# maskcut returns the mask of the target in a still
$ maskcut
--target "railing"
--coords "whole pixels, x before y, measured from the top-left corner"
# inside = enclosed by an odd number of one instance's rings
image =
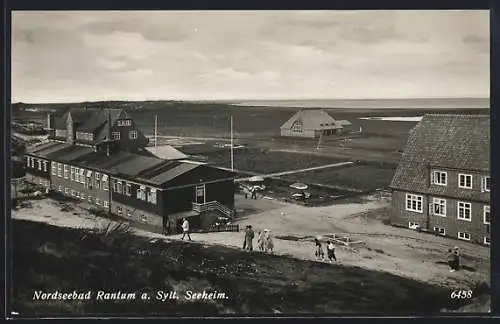
[[[203,230],[203,232],[239,232],[239,225],[237,224],[232,224],[228,225],[212,225],[207,229]]]
[[[193,211],[200,213],[208,211],[216,210],[219,211],[230,218],[233,218],[235,215],[235,211],[230,208],[227,207],[217,201],[209,201],[211,202],[201,203],[193,203],[192,206]]]

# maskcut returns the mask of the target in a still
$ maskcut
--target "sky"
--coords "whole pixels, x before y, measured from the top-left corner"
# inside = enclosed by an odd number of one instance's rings
[[[181,12],[155,11],[78,11],[66,12],[20,11],[12,13],[12,102],[38,103],[45,102],[73,102],[107,100],[162,100],[307,99],[423,98],[488,98],[490,89],[489,11],[204,11]]]

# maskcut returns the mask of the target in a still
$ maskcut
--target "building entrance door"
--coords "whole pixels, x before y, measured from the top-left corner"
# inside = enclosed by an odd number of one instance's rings
[[[204,184],[202,185],[197,185],[195,188],[195,202],[198,203],[204,203],[206,202],[205,191],[205,186]]]

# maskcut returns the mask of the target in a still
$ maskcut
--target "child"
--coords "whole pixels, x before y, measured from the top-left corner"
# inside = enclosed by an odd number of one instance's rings
[[[258,236],[258,247],[260,251],[264,251],[264,233],[261,231],[259,231]]]
[[[335,246],[332,241],[329,241],[327,246],[328,258],[330,263],[332,263],[333,260],[337,261],[335,254]]]
[[[323,250],[322,245],[318,238],[315,238],[315,255],[317,259],[325,260],[324,259],[324,254]]]

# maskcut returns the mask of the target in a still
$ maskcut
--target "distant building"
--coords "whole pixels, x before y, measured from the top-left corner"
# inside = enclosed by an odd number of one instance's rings
[[[346,120],[341,120],[337,121],[328,114],[328,113],[321,109],[302,109],[294,115],[280,127],[281,132],[281,136],[296,137],[319,138],[321,135],[326,136],[342,133],[344,127],[352,124]]]
[[[404,152],[391,184],[393,193],[391,223],[412,228],[418,227],[424,231],[482,244],[490,245],[491,232],[490,195],[491,186],[490,173],[490,117],[483,115],[459,115],[438,114],[434,115],[426,115],[411,132]]]

